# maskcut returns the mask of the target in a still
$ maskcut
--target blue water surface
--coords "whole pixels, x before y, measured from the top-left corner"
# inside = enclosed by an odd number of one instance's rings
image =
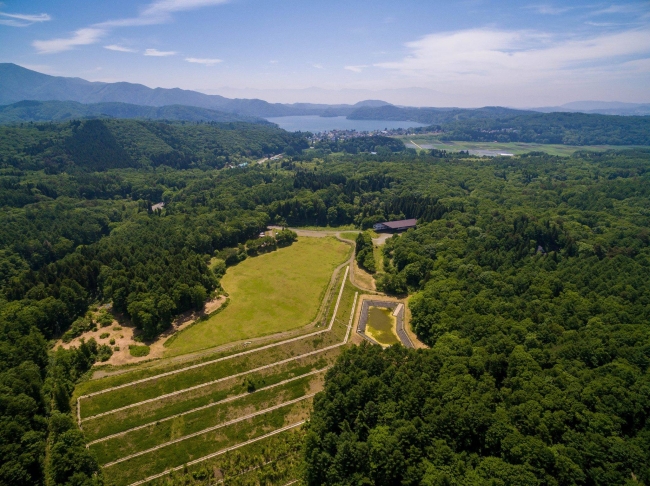
[[[267,118],[267,120],[278,125],[283,129],[289,131],[306,131],[314,133],[333,130],[346,130],[369,131],[400,128],[422,127],[427,125],[409,121],[367,120],[348,120],[345,116],[331,117],[322,117],[315,115],[308,116],[291,116]]]

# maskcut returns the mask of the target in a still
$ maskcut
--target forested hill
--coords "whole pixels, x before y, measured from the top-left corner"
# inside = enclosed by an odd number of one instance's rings
[[[2,166],[31,170],[44,169],[51,173],[76,168],[93,171],[130,167],[165,166],[184,169],[192,167],[216,168],[244,163],[253,158],[306,148],[308,144],[301,134],[287,132],[275,126],[245,123],[168,123],[128,120],[106,120],[95,119],[63,123],[24,124],[0,127],[0,162]]]
[[[196,107],[181,105],[173,105],[157,107],[111,102],[88,104],[84,104],[72,101],[21,101],[10,105],[0,106],[0,124],[49,121],[56,122],[88,118],[103,118],[140,119],[203,122],[245,122],[269,124],[265,119]]]
[[[474,109],[454,108],[428,108],[400,107],[392,105],[371,107],[359,107],[351,114],[347,116],[348,119],[363,120],[392,120],[403,121],[405,120],[434,125],[438,125],[456,121],[472,119],[488,119],[509,117],[524,114],[532,114],[536,113],[501,107],[487,107]]]
[[[650,484],[650,235],[650,153],[646,151],[578,153],[568,159],[538,154],[498,158],[453,157],[450,153],[382,150],[371,154],[320,156],[297,154],[305,139],[268,126],[244,124],[208,125],[91,120],[77,123],[32,125],[0,128],[0,455],[0,485],[101,485],[101,471],[74,420],[71,395],[76,383],[97,360],[111,355],[112,347],[89,340],[79,348],[51,350],[48,340],[78,334],[98,324],[90,308],[109,302],[150,338],[165,330],[176,314],[200,307],[219,286],[224,266],[209,267],[211,257],[225,254],[244,259],[267,224],[372,227],[373,222],[418,217],[418,228],[386,242],[380,288],[389,293],[411,293],[412,326],[430,350],[360,348],[347,352],[328,374],[325,392],[316,398],[305,450],[307,484],[612,485]],[[226,150],[231,160],[272,149],[272,142],[297,151],[282,160],[219,171],[206,162],[212,150]],[[157,153],[193,156],[188,166],[153,157]],[[165,201],[164,210],[152,210],[152,202]]]
[[[403,108],[392,106],[363,107],[354,111],[348,118],[355,119],[407,120],[434,125],[432,128],[442,131],[441,140],[494,142],[516,142],[577,145],[650,145],[650,116],[622,116],[574,113],[537,113],[497,107],[489,107],[477,109],[411,108]]]
[[[419,184],[412,175],[409,193],[403,193],[411,216],[419,216],[418,228],[387,240],[383,249],[385,274],[379,277],[379,290],[409,295],[413,330],[431,349],[411,351],[395,346],[387,350],[365,345],[348,350],[329,372],[324,392],[316,397],[305,448],[306,482],[310,485],[372,484],[376,485],[479,486],[650,485],[650,211],[650,153],[616,154],[583,155],[567,159],[528,157],[480,162],[459,161],[452,167],[420,168]],[[435,194],[441,197],[423,206],[439,206],[438,214],[423,215],[422,201]]]

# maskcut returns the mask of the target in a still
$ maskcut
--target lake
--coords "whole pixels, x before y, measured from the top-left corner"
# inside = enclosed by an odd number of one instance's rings
[[[415,122],[407,121],[367,120],[348,120],[345,116],[331,117],[321,117],[317,115],[311,115],[307,116],[291,116],[267,118],[267,120],[278,125],[281,128],[288,131],[308,131],[314,133],[333,130],[347,130],[370,131],[389,129],[419,127],[423,127],[428,125]]]

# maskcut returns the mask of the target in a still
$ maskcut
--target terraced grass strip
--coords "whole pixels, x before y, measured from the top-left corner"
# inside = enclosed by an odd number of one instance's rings
[[[313,394],[321,390],[322,384],[322,375],[316,378],[312,377],[290,383],[282,388],[263,392],[250,394],[237,401],[226,404],[211,410],[202,410],[179,418],[175,420],[152,424],[147,428],[136,430],[124,435],[105,441],[94,444],[91,449],[99,463],[104,464],[112,462],[140,451],[144,451],[183,437],[198,433],[219,425],[265,410],[272,410],[272,407],[285,405],[294,400],[299,400],[309,394]]]
[[[227,376],[198,385],[148,399],[137,402],[121,407],[117,408],[82,419],[82,420],[94,419],[131,408],[137,407],[166,398],[202,388],[230,379],[242,377],[248,374],[266,369],[286,363],[294,361],[298,358],[301,358],[310,356],[340,347],[347,342],[343,342],[297,356],[292,357],[276,362],[265,365],[252,370],[245,371]]]
[[[213,431],[231,425],[266,414],[273,411],[299,402],[313,397],[316,393],[312,393],[259,411],[204,429],[158,445],[148,449],[134,453],[103,465],[102,467],[107,468],[134,458],[140,456],[153,452],[160,449]]]
[[[172,472],[180,470],[186,467],[192,466],[246,446],[273,436],[303,425],[306,422],[303,420],[289,425],[255,438],[246,441],[237,445],[226,448],[191,461],[183,465],[166,470],[164,472],[153,475],[141,480],[129,484],[129,486],[139,486],[146,483],[165,476]]]
[[[318,369],[302,375],[297,376],[263,387],[257,389],[251,393],[248,392],[233,396],[228,397],[222,400],[205,405],[182,412],[151,422],[150,422],[113,434],[88,442],[85,447],[87,447],[126,435],[136,431],[152,427],[179,417],[204,411],[214,407],[223,405],[247,397],[276,388],[280,387],[298,380],[304,380],[307,378],[328,371],[329,367]]]
[[[241,380],[235,378],[230,380],[226,380],[215,385],[184,394],[149,403],[145,406],[121,411],[107,417],[91,418],[84,422],[84,434],[88,440],[93,440],[120,432],[147,423],[163,419],[170,416],[215,402],[220,401],[231,396],[243,394],[246,390],[246,384]],[[272,384],[330,366],[338,355],[341,348],[337,348],[311,357],[297,359],[296,361],[248,375],[246,379],[263,386]]]
[[[224,448],[232,446],[281,428],[289,424],[306,419],[312,399],[306,399],[300,402],[227,426],[199,435],[175,444],[165,446],[152,452],[129,459],[114,466],[103,469],[109,483],[113,482],[117,486],[124,485],[172,467],[176,467]]]

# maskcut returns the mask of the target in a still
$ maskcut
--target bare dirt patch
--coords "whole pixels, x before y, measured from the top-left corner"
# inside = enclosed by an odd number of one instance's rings
[[[55,347],[61,346],[66,349],[79,346],[82,339],[86,341],[93,338],[100,344],[110,345],[114,350],[113,354],[109,360],[102,363],[96,363],[96,365],[108,365],[117,366],[160,358],[164,355],[164,342],[177,332],[192,325],[195,321],[214,312],[222,306],[226,300],[225,296],[220,296],[207,302],[201,311],[188,311],[178,316],[172,323],[169,329],[163,333],[155,340],[143,342],[151,348],[148,356],[138,357],[132,356],[129,351],[129,345],[139,345],[144,343],[133,339],[140,333],[125,316],[114,314],[114,319],[111,325],[104,327],[100,327],[95,331],[87,332],[67,343],[59,340],[55,343]],[[99,338],[106,333],[110,335],[103,339]],[[114,345],[110,344],[111,339],[114,339]]]
[[[352,260],[352,271],[350,277],[351,280],[354,285],[364,290],[375,291],[376,287],[375,280],[373,276],[358,266],[356,259]]]

